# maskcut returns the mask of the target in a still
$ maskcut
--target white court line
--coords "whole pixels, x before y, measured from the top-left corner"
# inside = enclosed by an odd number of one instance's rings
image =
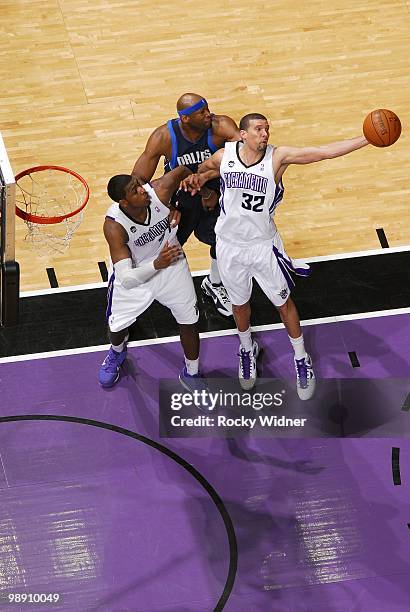
[[[29,291],[24,291],[20,292],[20,298],[51,294],[58,293],[73,292],[92,289],[105,288],[107,287],[107,282],[101,282],[99,283],[92,283],[83,285],[69,286],[53,288],[42,289]]]
[[[55,357],[66,356],[88,353],[107,351],[111,344],[92,346],[30,354],[6,357],[0,358],[0,364],[5,363],[25,361]],[[391,316],[406,314],[410,314],[410,308],[396,309],[354,314],[350,315],[343,315],[306,320],[302,320],[301,324],[305,326],[334,323],[344,321]],[[177,342],[180,340],[179,336],[170,336],[161,338],[149,339],[128,342],[128,347],[131,348],[150,345]],[[224,330],[200,333],[201,339],[234,335],[238,332],[234,329]],[[277,323],[257,326],[252,326],[252,331],[257,332],[279,329],[284,327],[282,323]]]
[[[348,253],[337,253],[332,255],[311,257],[305,258],[300,258],[305,260],[310,263],[325,261],[329,261],[341,259],[346,259],[369,256],[378,255],[385,255],[391,253],[402,252],[406,252],[410,250],[410,245],[405,245],[407,246],[403,246],[388,248],[380,248],[371,250],[354,252]]]
[[[307,262],[311,263],[344,259],[377,255],[383,255],[400,252],[406,252],[410,250],[410,245],[406,246],[402,246],[389,248],[382,248],[365,251],[361,251],[348,253],[342,253],[324,256],[300,258]],[[51,294],[102,288],[107,286],[107,282],[100,282],[81,285],[42,289],[30,291],[24,291],[20,293],[20,297],[27,297]],[[209,270],[200,270],[191,273],[193,277],[209,275]]]

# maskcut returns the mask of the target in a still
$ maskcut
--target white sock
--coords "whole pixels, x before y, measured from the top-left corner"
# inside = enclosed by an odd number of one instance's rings
[[[184,356],[187,372],[191,376],[195,375],[199,373],[199,358],[195,360],[190,360],[185,356]]]
[[[221,284],[221,280],[219,272],[218,264],[216,259],[211,258],[210,275],[209,273],[211,283],[215,285]]]
[[[118,345],[114,345],[114,344],[111,345],[114,351],[120,353],[124,350],[124,346],[127,342],[129,337],[129,334],[127,334],[123,341],[123,342]]]
[[[298,338],[293,338],[289,336],[289,339],[293,347],[295,354],[295,358],[297,359],[301,359],[306,357],[306,351],[304,345],[304,343],[303,334]]]
[[[247,331],[242,332],[238,330],[238,333],[240,341],[241,347],[246,351],[252,351],[252,345],[251,328],[249,327]]]

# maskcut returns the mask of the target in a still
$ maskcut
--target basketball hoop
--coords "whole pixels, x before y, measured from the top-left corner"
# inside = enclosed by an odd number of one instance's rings
[[[16,215],[26,223],[28,230],[25,240],[38,252],[44,254],[60,254],[65,252],[69,246],[72,236],[82,221],[84,209],[89,199],[89,188],[86,181],[77,173],[64,167],[52,165],[43,165],[29,168],[16,175]]]

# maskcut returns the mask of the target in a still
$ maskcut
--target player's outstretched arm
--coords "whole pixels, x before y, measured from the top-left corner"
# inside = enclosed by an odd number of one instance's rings
[[[220,148],[222,149],[217,150],[213,155],[203,162],[198,166],[198,174],[207,174],[207,180],[210,180],[212,178],[216,178],[220,176],[220,168],[224,152],[224,148]]]
[[[274,152],[274,163],[278,166],[286,166],[290,164],[308,164],[345,155],[361,148],[369,144],[364,136],[360,136],[355,138],[336,142],[322,146],[306,147],[300,148],[285,146],[278,146]]]
[[[220,177],[220,167],[223,155],[224,149],[219,149],[209,158],[198,166],[198,172],[182,180],[180,184],[180,189],[191,192],[191,195],[194,195],[200,191],[207,181],[211,180],[211,179]]]
[[[181,182],[190,175],[192,175],[192,171],[188,168],[184,166],[179,166],[174,169],[152,183],[154,190],[161,201],[168,206],[171,197],[178,189]]]
[[[161,156],[166,156],[166,147],[170,137],[166,126],[159,126],[150,136],[148,140],[144,151],[135,163],[131,174],[136,176],[144,182],[150,181],[156,170]]]

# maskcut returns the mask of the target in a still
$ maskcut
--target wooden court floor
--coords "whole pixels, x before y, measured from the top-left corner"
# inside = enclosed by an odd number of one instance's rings
[[[370,147],[345,157],[308,166],[291,166],[285,176],[285,198],[276,218],[290,256],[307,257],[380,248],[376,229],[382,227],[391,247],[409,244],[410,227],[408,170],[410,159],[407,131],[410,120],[410,80],[408,66],[410,3],[404,0],[313,0],[309,3],[281,0],[271,3],[256,0],[250,5],[243,0],[201,3],[190,0],[180,3],[122,0],[2,0],[0,11],[0,126],[14,171],[44,163],[68,166],[82,174],[90,184],[91,196],[86,214],[68,252],[55,258],[40,256],[24,244],[25,226],[19,219],[16,224],[16,256],[22,268],[21,288],[25,290],[49,287],[46,268],[54,267],[60,286],[97,282],[101,280],[97,262],[108,259],[101,226],[109,202],[104,189],[111,174],[129,172],[153,129],[175,115],[175,100],[187,90],[206,96],[212,111],[230,115],[236,120],[251,110],[264,113],[271,119],[271,143],[301,146],[326,143],[359,135],[364,117],[373,108],[391,108],[400,116],[403,126],[402,138],[389,150]],[[208,249],[192,238],[186,249],[193,270],[208,268]]]

